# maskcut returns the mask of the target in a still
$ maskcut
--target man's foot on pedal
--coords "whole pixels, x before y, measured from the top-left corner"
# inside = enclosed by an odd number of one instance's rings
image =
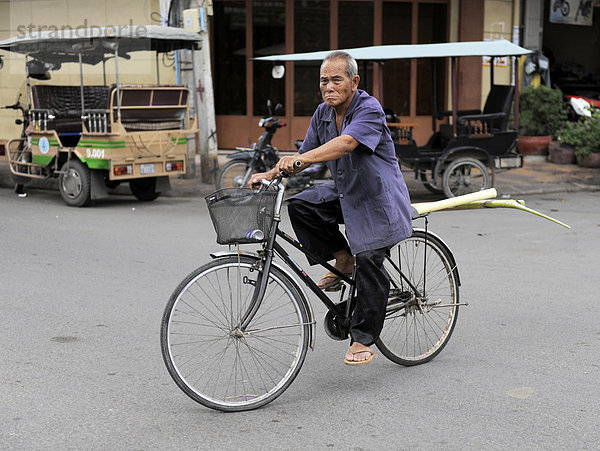
[[[325,291],[336,291],[340,290],[343,283],[340,277],[331,272],[328,272],[321,278],[317,284],[318,288],[319,288]],[[353,276],[351,272],[349,273],[344,273],[345,276],[349,277]]]

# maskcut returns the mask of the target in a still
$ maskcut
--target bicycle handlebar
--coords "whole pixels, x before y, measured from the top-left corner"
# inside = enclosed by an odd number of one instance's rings
[[[280,174],[271,180],[263,179],[259,182],[253,185],[254,186],[258,187],[260,186],[268,188],[272,186],[273,185],[279,185],[281,181],[281,179],[290,177],[290,174],[286,173],[285,171],[281,171]]]

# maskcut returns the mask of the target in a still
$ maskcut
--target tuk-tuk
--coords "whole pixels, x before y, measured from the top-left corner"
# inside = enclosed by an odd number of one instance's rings
[[[27,84],[27,109],[17,104],[11,107],[24,112],[22,137],[9,140],[6,147],[11,171],[19,187],[31,179],[59,178],[59,190],[67,205],[79,207],[87,205],[94,199],[106,197],[109,189],[128,181],[132,192],[141,201],[151,201],[170,188],[169,177],[186,173],[187,136],[197,131],[197,120],[190,121],[189,108],[190,93],[186,86],[160,84],[158,69],[158,54],[181,49],[196,49],[202,40],[199,34],[183,29],[150,25],[139,26],[100,27],[45,31],[0,41],[0,49],[25,55]],[[139,51],[155,52],[157,64],[157,83],[150,85],[119,83],[119,60]],[[32,84],[31,79],[48,80],[50,70],[58,70],[65,63],[79,63],[80,85],[76,86],[41,83]],[[103,64],[104,85],[84,84],[83,65]],[[114,58],[116,83],[106,84],[106,61]]]
[[[452,197],[493,187],[495,171],[522,167],[522,157],[517,151],[519,91],[514,87],[519,85],[518,57],[514,62],[514,85],[498,85],[494,79],[494,58],[527,54],[532,52],[507,41],[481,41],[432,44],[375,46],[349,49],[344,49],[359,62],[379,62],[394,59],[430,59],[432,63],[432,134],[426,145],[418,146],[413,138],[415,124],[400,122],[394,112],[385,109],[389,128],[395,143],[396,155],[400,163],[414,170],[416,180],[423,183],[430,191]],[[491,87],[483,110],[458,110],[457,57],[490,56]],[[437,112],[435,69],[434,61],[441,58],[451,58],[451,110]],[[330,51],[260,57],[255,60],[278,62],[293,61],[321,61]],[[510,128],[509,117],[514,103],[514,128]]]

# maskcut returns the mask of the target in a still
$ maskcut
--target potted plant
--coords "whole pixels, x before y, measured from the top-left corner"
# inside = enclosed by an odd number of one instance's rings
[[[548,152],[548,147],[553,135],[562,125],[567,117],[562,92],[558,89],[553,89],[542,85],[536,88],[531,86],[523,90],[520,99],[520,136],[518,142],[518,147],[521,154],[528,155],[546,155]]]
[[[562,141],[559,135],[558,138],[551,141],[549,145],[549,152],[548,159],[552,162],[558,164],[572,164],[576,162],[574,147]]]
[[[559,139],[563,145],[572,146],[579,165],[586,167],[600,167],[600,110],[593,109],[590,117],[583,117],[576,121],[572,122],[566,122],[558,132]]]

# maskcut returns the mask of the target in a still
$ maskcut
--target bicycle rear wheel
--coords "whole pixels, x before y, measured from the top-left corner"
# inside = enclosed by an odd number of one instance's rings
[[[170,374],[179,387],[192,399],[210,408],[226,411],[251,410],[262,406],[278,397],[294,380],[305,358],[310,334],[309,316],[301,296],[287,275],[272,266],[266,291],[262,303],[246,328],[242,330],[240,325],[248,311],[254,291],[262,275],[257,266],[259,259],[233,256],[216,259],[193,272],[176,288],[168,303],[163,316],[161,328],[161,346],[164,361]]]
[[[422,230],[414,230],[413,235],[393,248],[384,265],[390,276],[391,286],[384,327],[376,344],[384,356],[399,364],[409,366],[428,362],[441,352],[451,336],[458,316],[459,286],[458,272],[450,252],[443,242],[431,234],[427,234]]]

